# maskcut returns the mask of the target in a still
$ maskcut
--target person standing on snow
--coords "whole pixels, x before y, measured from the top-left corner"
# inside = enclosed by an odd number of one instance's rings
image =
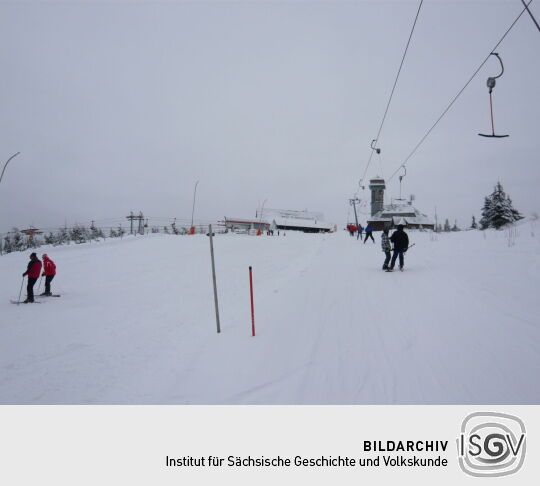
[[[381,244],[382,250],[385,254],[385,260],[382,268],[383,270],[387,270],[391,257],[391,246],[390,239],[388,235],[389,233],[389,229],[384,227],[383,232],[381,238]]]
[[[33,288],[38,278],[39,278],[42,267],[42,263],[37,257],[36,253],[32,253],[30,256],[30,261],[28,264],[26,272],[23,273],[23,277],[28,276],[27,281],[27,298],[23,303],[34,303],[34,297]]]
[[[52,295],[50,288],[51,282],[54,278],[56,274],[56,266],[54,262],[49,258],[47,254],[42,254],[43,262],[43,271],[42,276],[45,276],[45,291],[40,295],[44,296],[48,296]]]
[[[389,270],[392,271],[395,265],[396,260],[399,256],[399,267],[401,271],[404,266],[404,254],[407,250],[409,246],[409,242],[408,235],[405,233],[403,224],[399,224],[396,231],[392,235],[390,239],[393,244],[393,254]]]
[[[366,237],[365,235],[364,244],[370,237],[372,240],[374,244],[375,242],[372,232],[373,232],[373,228],[369,222],[365,229]]]
[[[362,240],[363,227],[359,222],[357,230],[357,241],[358,239]]]

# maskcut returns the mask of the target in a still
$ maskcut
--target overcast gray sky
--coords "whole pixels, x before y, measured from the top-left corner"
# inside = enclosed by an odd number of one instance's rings
[[[17,151],[22,152],[8,167],[0,187],[0,231],[32,225],[44,227],[125,216],[131,210],[154,216],[190,218],[194,183],[199,180],[195,219],[254,216],[257,205],[267,199],[266,207],[320,211],[337,224],[345,225],[349,211],[348,198],[355,193],[386,105],[419,2],[354,1],[310,2],[28,2],[0,2],[0,164]],[[479,215],[482,202],[498,179],[525,216],[540,209],[539,181],[540,33],[525,13],[498,49],[507,69],[494,90],[496,132],[511,134],[507,139],[485,139],[476,134],[490,132],[489,102],[486,78],[500,72],[496,59],[491,58],[458,101],[408,163],[403,194],[415,193],[417,207],[432,216],[436,204],[439,215],[468,226],[472,214]],[[380,139],[381,160],[374,158],[367,176],[388,176],[397,168],[490,51],[523,7],[520,1],[425,1]],[[399,192],[397,177],[388,185],[387,202]],[[531,10],[540,21],[539,4],[532,2]]]

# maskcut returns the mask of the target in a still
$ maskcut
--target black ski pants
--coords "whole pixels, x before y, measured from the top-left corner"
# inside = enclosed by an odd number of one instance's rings
[[[365,235],[364,243],[369,239],[367,238],[371,238],[374,243],[375,243],[374,236],[373,238],[372,232],[366,232],[366,237]]]
[[[30,278],[30,276],[27,280],[27,300],[31,302],[35,301],[34,300],[34,294],[33,289],[35,284],[37,280],[37,278]]]
[[[402,250],[394,250],[390,266],[391,269],[393,269],[395,265],[396,260],[399,255],[399,263],[400,267],[404,267],[404,251]]]
[[[45,293],[49,293],[51,292],[50,287],[50,285],[53,279],[54,279],[54,275],[48,275],[47,277],[46,275],[45,286]]]
[[[385,260],[383,264],[383,269],[387,269],[391,258],[391,252],[389,251],[385,251]]]

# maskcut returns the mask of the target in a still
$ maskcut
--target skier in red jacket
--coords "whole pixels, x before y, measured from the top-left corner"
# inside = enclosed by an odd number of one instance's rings
[[[49,258],[47,254],[42,254],[43,262],[43,271],[42,276],[45,276],[46,280],[45,281],[45,291],[40,295],[45,296],[51,296],[52,294],[50,288],[51,282],[56,274],[56,266],[54,262]]]
[[[28,275],[27,284],[27,297],[24,303],[34,303],[34,297],[33,288],[38,278],[39,278],[42,267],[42,263],[37,257],[36,253],[32,253],[30,256],[30,261],[28,264],[26,272],[23,273],[23,277]]]

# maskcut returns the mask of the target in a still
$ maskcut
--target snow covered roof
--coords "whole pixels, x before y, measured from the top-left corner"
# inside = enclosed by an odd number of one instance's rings
[[[404,220],[407,225],[434,225],[434,222],[426,215],[422,213],[411,205],[409,204],[392,204],[390,205],[385,205],[383,209],[374,214],[368,221],[373,222],[379,221],[382,222],[390,222],[395,225],[399,224],[403,224],[402,220]]]
[[[255,226],[256,225],[267,226],[270,224],[266,221],[262,220],[247,219],[239,218],[225,218],[224,221],[227,224],[253,225]]]
[[[262,214],[263,219],[270,220],[277,218],[296,219],[307,220],[324,220],[324,216],[323,213],[304,210],[303,211],[264,208],[256,212],[259,217]]]
[[[278,226],[317,229],[329,230],[333,228],[333,224],[324,221],[324,215],[320,212],[314,212],[289,210],[269,209],[263,209],[262,214],[263,220],[274,223]]]
[[[274,222],[278,226],[283,226],[304,228],[323,229],[329,230],[333,228],[333,224],[324,221],[307,219],[293,218],[275,217],[270,221]]]

